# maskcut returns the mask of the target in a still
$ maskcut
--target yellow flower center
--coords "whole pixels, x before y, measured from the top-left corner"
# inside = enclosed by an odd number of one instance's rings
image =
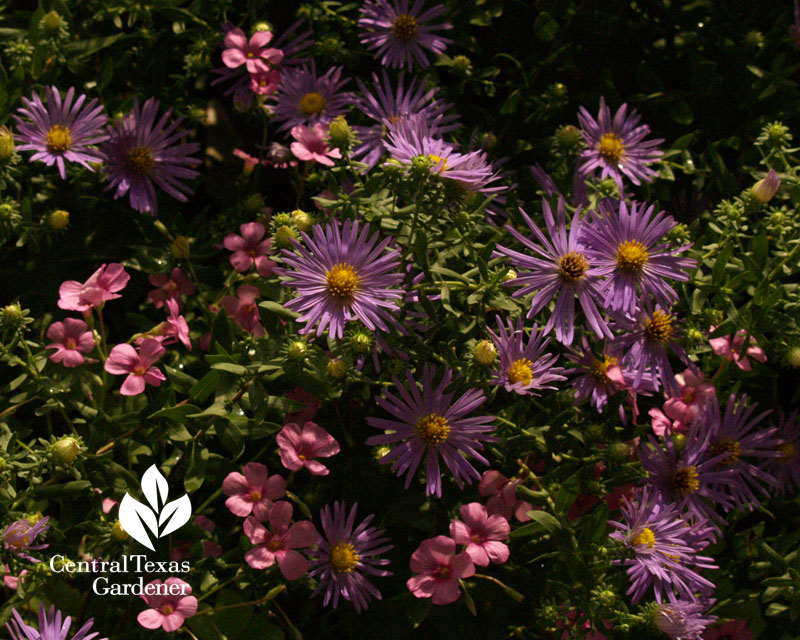
[[[345,542],[340,542],[333,547],[329,554],[329,563],[336,573],[348,573],[354,570],[358,564],[360,558],[353,545]]]
[[[601,137],[598,149],[601,156],[608,161],[617,164],[621,158],[624,152],[624,147],[621,139],[615,134],[610,132],[605,134]]]
[[[442,566],[437,572],[438,577],[442,579],[448,579],[450,575],[451,572],[449,567],[445,566]]]
[[[583,277],[590,266],[583,254],[575,252],[570,252],[560,257],[559,262],[559,275],[566,280],[571,281],[576,281]]]
[[[262,499],[262,495],[260,491],[256,490],[252,490],[254,491],[251,491],[250,496],[249,495],[251,501],[256,502],[260,501]]]
[[[676,469],[671,473],[668,480],[671,488],[677,494],[682,497],[695,493],[699,489],[698,473],[695,466],[691,466]]]
[[[326,274],[326,280],[329,293],[335,297],[347,301],[352,299],[358,284],[360,277],[353,267],[344,263],[334,265]]]
[[[722,439],[713,447],[713,451],[716,456],[725,453],[731,454],[722,460],[717,464],[728,466],[732,465],[738,461],[740,456],[740,442],[729,439]]]
[[[27,536],[23,536],[25,537],[20,538],[9,543],[11,546],[16,548],[20,550],[27,548],[30,542],[30,538]]]
[[[247,58],[251,59],[255,57],[255,54],[252,52],[248,52],[246,55]]]
[[[270,540],[271,541],[267,544],[267,548],[271,551],[275,552],[276,551],[281,548],[281,543],[280,539],[276,538],[274,538]]]
[[[645,336],[650,340],[656,342],[663,343],[669,340],[673,333],[672,316],[660,310],[656,310],[653,314],[651,318],[647,320],[644,329]]]
[[[434,163],[437,168],[436,171],[437,174],[441,174],[447,170],[448,163],[447,159],[435,154],[428,154],[429,159]]]
[[[394,19],[392,27],[392,33],[394,38],[401,41],[406,42],[413,38],[417,31],[417,21],[415,17],[407,14],[400,14]]]
[[[151,150],[144,146],[140,145],[133,148],[128,154],[126,160],[126,164],[129,171],[136,175],[146,175],[151,173],[155,165],[155,159]]]
[[[308,116],[319,113],[326,107],[326,99],[318,92],[311,92],[305,94],[301,99],[299,105],[301,111]]]
[[[631,539],[631,543],[636,546],[642,545],[646,545],[650,548],[653,548],[655,544],[655,537],[653,531],[649,528],[645,527],[641,532]]]
[[[417,437],[429,445],[436,445],[444,443],[448,438],[451,429],[446,418],[437,414],[432,413],[420,419],[417,424],[416,429],[416,433]]]
[[[606,355],[602,361],[598,359],[594,359],[589,370],[592,377],[600,384],[609,384],[611,381],[607,373],[609,367],[617,365],[618,361],[615,357]]]
[[[170,615],[174,612],[174,608],[172,604],[171,603],[167,603],[162,606],[161,610],[162,614],[166,615]]]
[[[508,376],[509,380],[513,385],[521,382],[525,385],[530,384],[533,375],[532,372],[532,362],[526,358],[523,358],[513,361],[508,370]]]
[[[639,241],[634,240],[632,241],[626,241],[620,244],[617,249],[616,263],[617,269],[632,273],[640,273],[649,260],[649,255],[645,246]]]
[[[778,451],[781,453],[781,457],[779,458],[779,462],[786,464],[791,462],[795,457],[797,453],[796,446],[795,442],[791,440],[786,440],[777,447]]]
[[[63,153],[69,150],[71,146],[71,136],[69,128],[61,125],[54,125],[48,130],[46,146],[51,153]]]
[[[70,337],[68,337],[67,339],[66,337],[65,345],[66,349],[70,350],[74,350],[77,348],[77,344],[74,338]]]
[[[146,368],[142,366],[136,366],[133,370],[132,374],[139,376],[144,376],[146,373]]]

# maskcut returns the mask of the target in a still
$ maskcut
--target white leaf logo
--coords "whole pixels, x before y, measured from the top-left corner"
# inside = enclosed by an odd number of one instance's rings
[[[160,473],[156,466],[152,465],[143,475],[141,484],[142,490],[150,506],[145,505],[126,493],[120,504],[119,517],[120,523],[125,532],[150,550],[155,550],[148,531],[156,538],[165,537],[187,523],[191,516],[191,504],[187,494],[176,500],[167,503],[169,488],[166,478]]]

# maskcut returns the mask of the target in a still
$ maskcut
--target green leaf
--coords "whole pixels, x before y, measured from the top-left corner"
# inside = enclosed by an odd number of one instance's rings
[[[526,513],[534,521],[546,529],[549,533],[554,534],[562,529],[562,524],[557,518],[547,512],[538,510],[533,510]]]
[[[207,463],[209,453],[207,449],[196,442],[192,442],[188,459],[188,463],[186,473],[184,480],[184,486],[187,493],[192,493],[200,488],[204,482]]]
[[[244,451],[245,443],[242,433],[234,423],[227,421],[216,425],[216,432],[218,437],[222,443],[231,454],[234,460],[238,459]]]
[[[147,417],[147,420],[162,418],[172,420],[177,422],[181,422],[190,414],[196,413],[200,411],[200,408],[195,405],[189,404],[183,404],[171,407],[167,407],[155,412]]]
[[[217,342],[227,352],[231,352],[233,343],[229,320],[225,311],[226,310],[220,310],[215,317],[212,329],[212,345]]]
[[[285,308],[283,305],[271,300],[267,300],[259,303],[258,306],[280,317],[292,320],[299,318],[301,314],[295,312]]]
[[[712,269],[712,283],[715,285],[721,285],[725,276],[725,268],[732,256],[733,252],[733,245],[726,245],[717,257],[717,258]]]
[[[91,482],[84,480],[77,480],[61,484],[43,485],[36,487],[32,490],[34,496],[38,497],[49,496],[54,496],[60,494],[70,494],[83,492],[91,487]]]
[[[752,241],[753,245],[753,253],[755,260],[759,267],[762,271],[766,264],[769,251],[769,247],[766,233],[763,229],[759,234],[754,237]]]
[[[540,40],[544,42],[552,41],[556,36],[559,30],[559,24],[547,11],[541,11],[534,22],[533,29],[535,36]]]
[[[217,371],[211,370],[202,377],[194,387],[190,390],[189,394],[192,399],[199,403],[204,402],[215,390],[220,379],[221,374]]]
[[[244,366],[228,362],[221,362],[210,365],[212,369],[220,370],[240,376],[246,375],[248,373],[248,369]]]

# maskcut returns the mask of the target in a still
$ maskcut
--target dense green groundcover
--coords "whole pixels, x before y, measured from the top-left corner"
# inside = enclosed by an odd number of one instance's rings
[[[141,598],[93,593],[93,575],[51,571],[50,559],[121,561],[124,555],[185,564],[129,574],[124,583],[178,577],[192,585],[198,611],[177,630],[198,640],[258,638],[662,638],[652,589],[632,604],[623,561],[647,543],[632,532],[627,545],[610,538],[621,495],[647,477],[637,454],[658,446],[648,411],[664,407],[665,390],[638,394],[638,418],[632,415],[630,394],[616,393],[601,414],[587,402],[574,404],[573,373],[530,396],[497,384],[491,339],[499,318],[521,320],[527,333],[548,323],[554,304],[526,319],[533,295],[514,296],[513,279],[526,271],[495,252],[499,245],[530,254],[502,225],[532,237],[519,206],[544,230],[543,200],[554,209],[563,192],[570,220],[585,184],[584,218],[622,197],[667,211],[678,223],[663,240],[672,252],[686,246],[697,267],[684,268],[672,314],[679,346],[713,385],[723,410],[730,395],[772,412],[754,431],[788,420],[787,430],[760,459],[742,443],[740,458],[800,476],[800,422],[790,418],[800,403],[800,156],[794,142],[800,135],[800,33],[791,1],[443,0],[450,44],[424,68],[405,69],[405,83],[415,74],[460,118],[460,128],[438,135],[468,151],[484,150],[505,189],[497,193],[463,189],[434,151],[409,163],[381,161],[367,172],[351,156],[357,126],[371,123],[348,99],[330,144],[342,151],[331,167],[317,161],[277,168],[268,145],[295,141],[270,112],[276,96],[256,96],[248,106],[215,81],[223,64],[223,25],[276,34],[268,46],[282,47],[306,30],[314,43],[294,56],[313,60],[319,75],[340,64],[354,94],[385,68],[393,87],[399,75],[359,41],[361,1],[41,1],[0,0],[0,123],[19,136],[22,102],[52,86],[98,99],[112,123],[153,97],[189,132],[174,144],[197,143],[197,177],[184,179],[191,192],[183,203],[158,188],[158,215],[138,212],[105,185],[110,163],[67,164],[65,180],[0,130],[0,525],[0,621],[9,621],[14,608],[32,625],[40,602],[73,617],[73,632],[90,617],[101,638],[150,637],[136,618],[147,606]],[[426,539],[448,535],[462,505],[488,502],[475,481],[460,489],[442,464],[442,496],[426,495],[425,461],[408,486],[379,460],[389,450],[364,443],[381,432],[366,421],[390,416],[375,400],[405,383],[407,369],[421,383],[425,365],[454,370],[453,401],[475,389],[487,399],[471,416],[492,416],[495,440],[484,445],[489,468],[520,481],[515,498],[530,504],[510,521],[510,557],[461,580],[458,600],[440,606],[408,589],[410,557]],[[254,461],[285,478],[295,521],[308,520],[322,533],[321,509],[338,501],[358,506],[357,524],[371,513],[393,547],[380,553],[393,575],[369,578],[383,595],[360,614],[343,598],[334,609],[312,594],[320,575],[287,580],[276,565],[260,570],[247,565],[247,524],[226,507],[222,481]],[[784,482],[784,495],[743,467],[751,482],[767,487],[757,507],[728,510],[717,541],[701,550],[720,568],[700,571],[715,586],[706,638],[800,639],[800,516],[795,484]],[[395,316],[405,329],[375,332],[353,319],[340,336],[299,332],[304,325],[286,304],[299,294],[273,267],[291,268],[282,252],[315,223],[353,219],[392,240],[398,259]],[[592,176],[573,181],[583,142],[576,113],[582,105],[594,118],[602,96],[613,112],[624,103],[639,112],[662,153],[640,185]],[[148,300],[154,274],[170,275],[177,266],[191,283],[180,299],[192,349],[173,339],[155,364],[165,380],[133,395],[120,394],[122,377],[103,368],[112,347],[156,334],[169,312]],[[152,464],[169,485],[169,501],[188,493],[192,519],[147,550],[119,527],[119,505],[126,493],[143,502],[142,477]],[[329,475],[285,468],[276,436],[286,424],[312,420],[337,440],[340,452],[320,459]],[[130,278],[118,294],[84,313],[59,308],[59,289],[65,281],[84,282],[102,265],[121,264]],[[96,346],[79,367],[52,361],[50,326],[67,318],[85,319]],[[252,221],[261,223],[272,243],[267,267],[235,270],[222,240]],[[709,341],[740,332],[755,350],[747,368],[714,352]],[[30,543],[7,528],[22,519],[33,525],[47,516],[49,527],[35,542],[49,546],[20,555]],[[600,357],[602,347],[579,311],[573,349],[587,336]],[[558,356],[557,367],[576,366],[553,332],[544,351]],[[339,272],[339,301],[377,266],[372,263],[352,281]],[[693,446],[691,433],[668,438],[670,449]],[[230,301],[255,286],[257,307]],[[731,456],[710,466],[718,473],[736,467]],[[448,437],[427,421],[428,443]],[[554,181],[549,186],[530,172],[537,163]],[[288,39],[279,39],[299,18],[304,22]],[[672,354],[676,374],[687,368]]]

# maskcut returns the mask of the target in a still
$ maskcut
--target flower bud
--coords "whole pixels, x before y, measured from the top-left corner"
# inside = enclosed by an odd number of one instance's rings
[[[303,232],[308,232],[315,222],[313,217],[309,214],[302,210],[298,209],[291,212],[291,219],[298,231]]]
[[[52,447],[52,452],[56,460],[66,465],[71,464],[76,458],[81,448],[79,443],[75,438],[69,437],[64,437],[57,441]]]
[[[508,268],[505,274],[502,278],[502,282],[505,282],[513,280],[517,278],[517,273],[515,270]]]
[[[263,208],[264,204],[264,200],[263,195],[259,193],[256,193],[251,195],[244,201],[243,205],[246,210],[250,212],[258,212]]]
[[[59,209],[51,212],[47,219],[48,226],[52,229],[58,231],[65,229],[68,226],[70,214],[65,210]]]
[[[587,429],[587,435],[594,440],[602,440],[604,435],[604,430],[601,424],[591,424]]]
[[[263,20],[254,24],[253,28],[254,32],[265,32],[272,31],[272,25],[268,22]]]
[[[785,359],[786,363],[791,367],[796,368],[800,368],[800,346],[794,346],[789,349],[786,354]]]
[[[328,361],[326,368],[329,376],[335,379],[341,379],[345,375],[346,369],[346,364],[342,360],[338,359],[332,359]]]
[[[631,449],[629,445],[624,442],[618,441],[611,444],[609,448],[609,454],[612,459],[619,462],[626,461],[630,457]]]
[[[280,248],[287,248],[291,246],[291,239],[297,238],[297,233],[291,226],[283,225],[278,227],[275,233],[275,239],[276,245]]]
[[[294,341],[289,344],[287,352],[287,357],[291,360],[297,361],[305,359],[308,353],[308,349],[306,344],[304,341],[298,340],[299,341]]]
[[[165,237],[170,238],[171,236],[167,228],[164,223],[159,220],[155,220],[154,223],[155,228]]]
[[[190,239],[181,235],[175,236],[175,238],[171,246],[171,250],[174,257],[181,259],[189,259],[190,255]]]
[[[116,540],[121,542],[129,539],[129,535],[123,528],[118,519],[113,525],[111,531],[111,537]]]
[[[458,73],[466,75],[470,72],[472,67],[470,58],[464,55],[456,55],[452,60],[452,69]]]
[[[9,128],[5,126],[0,127],[0,162],[5,162],[9,160],[14,153],[15,149],[13,134]]]
[[[0,472],[4,471],[7,467],[7,463],[6,459],[0,456]]]
[[[47,32],[51,35],[57,34],[63,24],[63,20],[56,10],[51,10],[42,18],[42,24]]]
[[[672,434],[671,438],[675,448],[676,453],[680,453],[685,448],[686,444],[686,436],[680,433]]]
[[[411,172],[418,176],[425,176],[429,174],[434,166],[439,164],[439,162],[434,162],[432,158],[427,155],[418,155],[413,158],[411,164]]]
[[[347,147],[350,142],[352,131],[346,119],[343,115],[339,115],[332,120],[329,126],[329,135],[332,145],[340,148]]]
[[[769,202],[776,194],[781,182],[777,173],[772,168],[764,179],[760,180],[752,187],[751,191],[754,198],[763,204]]]
[[[581,146],[583,142],[583,138],[579,129],[572,125],[565,125],[558,128],[555,133],[555,139],[561,149],[565,150],[576,149]]]
[[[389,453],[390,453],[391,449],[389,446],[382,446],[374,449],[374,457],[376,461],[379,461]]]
[[[23,324],[24,318],[24,314],[22,309],[18,303],[14,303],[3,307],[0,318],[2,321],[2,327],[9,329],[17,329]]]
[[[350,341],[353,351],[359,354],[364,354],[369,352],[372,346],[372,336],[367,333],[359,331],[351,337]]]
[[[475,361],[480,365],[488,367],[494,363],[498,355],[497,350],[492,341],[488,340],[481,340],[475,347],[473,354]]]
[[[686,336],[689,342],[698,343],[704,340],[704,333],[696,328],[691,328],[687,330]]]

